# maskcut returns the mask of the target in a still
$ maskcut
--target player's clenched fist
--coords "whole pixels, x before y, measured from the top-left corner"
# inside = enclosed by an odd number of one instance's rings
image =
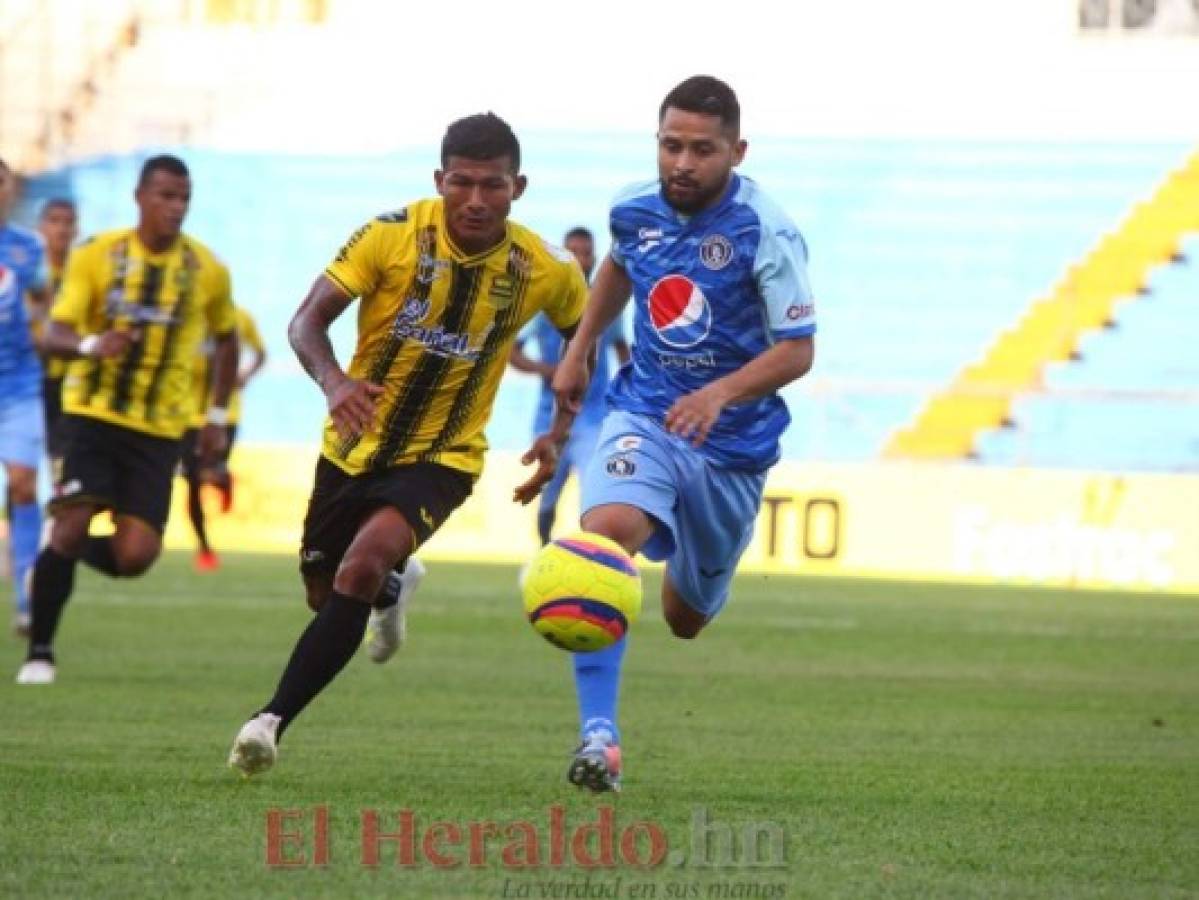
[[[334,425],[339,435],[343,438],[355,437],[370,429],[373,422],[377,398],[382,394],[384,389],[379,385],[343,376],[332,379],[325,390],[329,412]]]

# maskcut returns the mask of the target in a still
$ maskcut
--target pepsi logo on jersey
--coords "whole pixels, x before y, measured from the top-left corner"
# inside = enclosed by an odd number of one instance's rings
[[[700,288],[684,275],[671,274],[659,280],[650,290],[648,301],[651,322],[659,338],[666,344],[675,348],[694,347],[707,337],[711,329],[713,316],[710,305]]]

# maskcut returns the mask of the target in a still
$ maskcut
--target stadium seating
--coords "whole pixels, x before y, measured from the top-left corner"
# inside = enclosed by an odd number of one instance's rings
[[[797,220],[809,245],[820,327],[816,368],[811,377],[785,391],[795,421],[783,444],[787,456],[854,460],[875,458],[893,433],[915,415],[926,395],[982,354],[985,348],[1113,224],[1187,154],[1179,145],[763,139],[755,142],[743,172],[760,180]],[[366,217],[431,191],[434,151],[417,148],[389,154],[354,157],[185,150],[197,184],[188,229],[209,242],[232,266],[239,299],[257,314],[275,361],[249,394],[245,434],[251,440],[310,441],[323,406],[285,348],[284,327],[290,312],[344,237]],[[652,148],[640,134],[573,135],[523,134],[532,186],[514,209],[515,217],[554,238],[580,222],[604,235],[606,204],[620,185],[652,174]],[[85,231],[128,224],[134,215],[129,195],[141,157],[122,155],[95,159],[33,180],[29,201],[68,189],[80,199]],[[527,441],[535,381],[515,376],[503,387],[490,437],[494,446],[515,450]],[[353,322],[339,331],[346,348]]]
[[[1044,375],[1046,393],[1022,397],[1011,409],[1011,426],[982,435],[977,448],[979,459],[990,464],[1171,471],[1199,469],[1199,419],[1192,413],[1199,398],[1199,358],[1194,349],[1199,343],[1199,258],[1189,257],[1186,261],[1160,266],[1150,276],[1147,296],[1126,300],[1116,307],[1113,326],[1089,334],[1080,346],[1079,359],[1051,366]],[[1199,249],[1196,235],[1184,242],[1185,249]]]
[[[958,458],[974,456],[979,431],[1001,425],[1011,417],[1013,401],[1021,391],[1036,387],[1046,366],[1074,359],[1080,342],[1089,331],[1112,323],[1120,297],[1144,292],[1150,268],[1179,258],[1184,233],[1199,228],[1199,155],[1192,156],[1185,165],[1170,172],[1147,201],[1140,202],[1081,259],[1070,265],[1047,297],[1034,300],[1016,322],[1002,331],[979,360],[966,365],[955,378],[923,407],[913,423],[895,434],[884,452],[890,456],[924,458]]]

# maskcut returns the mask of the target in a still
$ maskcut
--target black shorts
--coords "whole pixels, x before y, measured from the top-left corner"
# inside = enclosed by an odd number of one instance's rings
[[[416,463],[350,476],[322,456],[316,466],[314,486],[304,523],[301,551],[301,571],[306,574],[334,573],[361,526],[373,511],[385,506],[396,507],[416,534],[416,546],[425,543],[472,491],[474,479],[468,473],[434,463]]]
[[[164,530],[169,512],[173,476],[179,459],[181,440],[154,436],[88,417],[65,414],[59,423],[64,433],[65,452],[54,495],[48,506],[51,512],[64,506],[87,503],[114,510],[114,514],[134,516],[146,522],[160,533]]]
[[[197,451],[198,438],[200,429],[190,427],[183,435],[181,447],[180,469],[183,477],[190,481],[197,479],[201,473]],[[225,425],[226,437],[225,448],[218,456],[213,468],[219,472],[227,470],[227,465],[237,433],[237,425]]]
[[[52,459],[61,459],[64,455],[66,442],[62,424],[62,396],[63,378],[48,378],[43,378],[43,400],[47,455]]]

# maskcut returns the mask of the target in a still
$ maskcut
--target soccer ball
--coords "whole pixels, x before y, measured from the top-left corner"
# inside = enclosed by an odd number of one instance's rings
[[[640,613],[642,598],[640,575],[632,559],[619,544],[598,534],[579,532],[551,541],[531,560],[522,584],[524,607],[532,627],[556,647],[573,652],[590,652],[603,649],[621,638]]]

